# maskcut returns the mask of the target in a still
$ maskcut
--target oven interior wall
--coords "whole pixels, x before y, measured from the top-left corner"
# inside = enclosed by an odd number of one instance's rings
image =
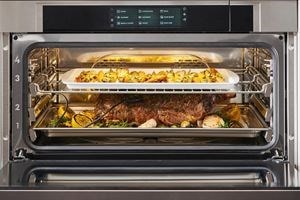
[[[146,48],[133,46],[126,48],[115,47],[97,48],[35,48],[28,54],[28,76],[30,92],[29,99],[29,124],[30,128],[29,135],[31,141],[38,146],[128,146],[132,145],[149,146],[263,146],[271,142],[274,138],[272,119],[272,106],[273,56],[269,50],[264,48],[190,48],[174,47]],[[166,97],[170,95],[195,98],[200,95],[204,97],[215,95],[222,95],[221,91],[189,90],[104,90],[100,91],[90,90],[68,90],[62,82],[62,74],[74,68],[109,68],[113,69],[122,68],[147,70],[148,69],[162,69],[167,68],[185,70],[206,68],[211,67],[229,69],[239,74],[240,83],[235,94],[225,92],[233,97],[220,102],[217,106],[238,105],[245,116],[244,122],[249,130],[248,136],[243,134],[244,130],[237,131],[240,127],[228,128],[223,135],[216,129],[206,130],[198,132],[183,128],[179,130],[170,128],[167,130],[157,131],[147,130],[145,134],[141,132],[133,134],[119,126],[120,130],[113,129],[105,131],[80,127],[59,130],[54,127],[49,126],[57,114],[59,107],[66,106],[66,102],[76,113],[86,109],[94,109],[101,98],[107,98],[111,95],[123,96],[139,95],[152,99],[148,96]]]

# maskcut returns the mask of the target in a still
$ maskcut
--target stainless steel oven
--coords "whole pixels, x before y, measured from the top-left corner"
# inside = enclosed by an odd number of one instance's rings
[[[141,2],[130,1],[114,2],[99,1],[83,2],[52,1],[32,2],[0,2],[0,10],[13,20],[12,12],[22,8],[33,13],[23,19],[17,17],[18,26],[11,24],[1,15],[0,32],[2,75],[2,123],[1,152],[2,162],[0,194],[8,198],[15,198],[22,194],[25,198],[35,198],[34,194],[40,193],[79,199],[84,197],[137,198],[212,198],[219,199],[246,198],[279,198],[296,199],[299,190],[298,183],[297,101],[297,1],[197,1],[183,2],[179,1]],[[27,24],[34,20],[35,26]]]

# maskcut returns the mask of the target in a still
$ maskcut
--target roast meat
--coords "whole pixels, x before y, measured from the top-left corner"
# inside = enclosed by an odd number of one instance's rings
[[[183,121],[188,121],[192,123],[196,123],[196,121],[202,119],[209,112],[210,112],[216,103],[229,98],[228,95],[216,94],[163,94],[141,95],[119,94],[100,94],[97,103],[95,110],[96,116],[100,116],[116,104],[121,103],[110,111],[103,119],[106,121],[113,120],[117,120],[131,122],[135,122],[138,126],[150,119],[155,119],[160,124],[170,126],[175,124],[179,124]],[[139,99],[139,101],[125,101],[129,99]]]

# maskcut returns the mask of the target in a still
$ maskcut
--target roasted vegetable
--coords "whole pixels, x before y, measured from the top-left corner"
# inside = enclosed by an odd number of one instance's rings
[[[237,106],[239,105],[233,104],[229,104],[229,105],[225,107],[222,110],[221,108],[220,114],[221,114],[223,118],[229,119],[231,121],[236,121],[236,122],[240,121],[241,117],[241,111],[239,107]]]
[[[98,80],[98,74],[94,71],[82,71],[78,77],[77,76],[75,80],[78,82],[97,82]]]
[[[178,71],[174,73],[174,78],[172,82],[183,82],[183,80],[185,76],[186,72],[183,70],[179,71]]]
[[[167,78],[167,72],[163,71],[161,71],[157,73],[153,72],[150,78],[150,79],[147,80],[147,82],[166,82]]]
[[[95,118],[95,114],[94,111],[90,110],[85,110],[87,111],[82,111],[80,114],[84,115],[90,118],[90,119],[94,119]]]
[[[157,123],[155,119],[150,119],[148,120],[144,123],[139,126],[139,128],[153,128],[157,127]]]
[[[74,114],[75,114],[73,110],[70,108],[67,109],[67,112],[65,106],[61,105],[63,106],[59,106],[57,113],[58,118],[62,117],[64,115],[65,118],[70,119],[71,119]]]
[[[203,120],[202,127],[205,128],[217,128],[224,127],[225,125],[225,121],[219,116],[215,114],[211,115],[209,115],[204,118]]]
[[[143,71],[133,71],[129,72],[129,69],[119,68],[117,69],[110,69],[109,71],[105,72],[101,70],[100,71],[92,70],[86,71],[82,71],[75,79],[76,82],[115,82],[138,83],[149,82],[158,83],[162,82],[179,83],[192,83],[190,82],[198,83],[209,82],[207,83],[216,82],[224,82],[224,78],[221,73],[220,73],[214,68],[208,68],[198,73],[184,70],[180,70],[175,72],[172,70],[161,71],[149,73],[148,74]]]
[[[92,119],[86,115],[82,114],[77,114],[73,115],[71,122],[72,128],[83,128],[87,125],[92,122]]]
[[[57,126],[60,127],[71,127],[70,119],[66,118],[67,117],[62,117],[59,123],[60,124],[57,124],[59,119],[60,118],[56,118],[51,120],[50,121],[48,125],[48,127],[52,127],[52,128]]]
[[[129,75],[129,70],[128,69],[120,68],[116,70],[117,72],[118,81],[120,82],[124,82],[124,81]]]
[[[183,128],[189,127],[191,125],[189,121],[183,121],[182,123],[181,121],[180,127]]]
[[[104,77],[104,72],[103,71],[99,71],[97,75],[97,80],[98,82],[102,82]]]

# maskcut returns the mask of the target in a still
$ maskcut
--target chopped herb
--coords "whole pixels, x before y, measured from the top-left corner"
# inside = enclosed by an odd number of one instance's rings
[[[58,121],[58,119],[54,119],[50,120],[50,121],[48,125],[48,127],[55,127]]]
[[[159,128],[170,128],[167,126],[162,124],[157,127]]]
[[[130,124],[126,121],[120,121],[118,122],[108,122],[106,125],[106,127],[113,128],[123,128],[130,127]]]
[[[54,127],[58,126],[61,127],[65,127],[64,123],[68,121],[69,121],[69,119],[65,117],[62,117],[59,124],[57,124],[59,119],[60,118],[56,118],[51,120],[50,121],[48,125],[48,127]]]
[[[221,124],[220,123],[219,128],[230,128],[231,124],[232,123],[228,120],[226,119],[222,119],[224,120],[224,124],[223,125]]]

